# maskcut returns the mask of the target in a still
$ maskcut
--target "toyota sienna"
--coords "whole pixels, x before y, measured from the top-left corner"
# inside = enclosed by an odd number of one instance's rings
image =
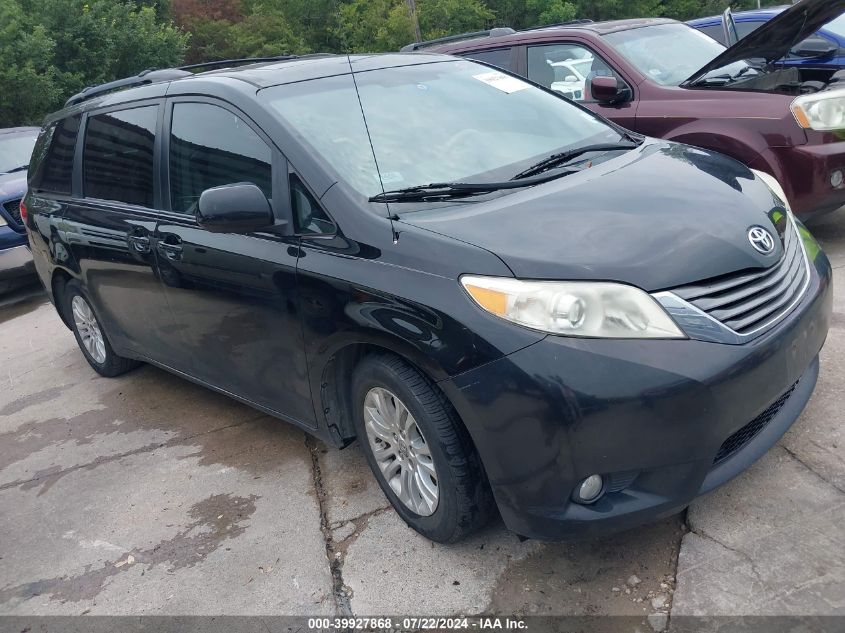
[[[436,542],[458,541],[498,511],[509,529],[525,537],[555,539],[622,529],[678,512],[697,496],[733,478],[768,450],[798,417],[814,390],[831,312],[831,268],[819,245],[791,212],[778,181],[716,153],[630,133],[576,103],[493,67],[444,55],[399,55],[294,57],[202,72],[159,70],[82,92],[47,120],[34,152],[22,213],[40,278],[91,367],[102,376],[117,376],[143,362],[154,364],[300,427],[338,448],[358,440],[383,491],[405,523]]]

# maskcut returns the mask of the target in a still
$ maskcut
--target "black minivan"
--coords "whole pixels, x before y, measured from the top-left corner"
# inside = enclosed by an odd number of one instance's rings
[[[114,377],[146,361],[229,395],[343,448],[357,438],[382,489],[407,524],[434,541],[456,542],[498,511],[508,528],[525,537],[554,539],[620,529],[678,512],[695,497],[733,478],[768,450],[796,420],[814,390],[831,313],[831,268],[818,244],[792,214],[776,180],[712,152],[632,134],[552,92],[484,64],[441,55],[310,56],[202,72],[158,71],[73,97],[64,110],[48,118],[35,149],[23,211],[39,277],[94,371]]]

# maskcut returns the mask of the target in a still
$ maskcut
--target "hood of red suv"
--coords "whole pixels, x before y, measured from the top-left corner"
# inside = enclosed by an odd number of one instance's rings
[[[718,56],[691,76],[685,83],[691,83],[710,72],[736,62],[752,59],[762,59],[769,63],[774,63],[786,57],[795,45],[812,35],[822,27],[845,11],[845,0],[802,0],[763,25]]]

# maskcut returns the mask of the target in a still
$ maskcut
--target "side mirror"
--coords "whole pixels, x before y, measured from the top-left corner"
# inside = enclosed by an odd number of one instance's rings
[[[578,79],[575,75],[570,74],[565,77],[564,82],[567,83],[577,83]]]
[[[251,183],[236,183],[208,189],[202,192],[198,203],[197,218],[198,224],[210,232],[229,233],[246,233],[268,228],[273,224],[273,215],[269,200],[259,187]]]
[[[790,51],[793,55],[804,58],[828,59],[834,56],[839,49],[834,43],[821,36],[811,36],[798,44]]]
[[[593,98],[599,103],[607,105],[615,105],[630,100],[631,93],[629,88],[615,77],[605,76],[594,76],[590,81],[590,90]]]

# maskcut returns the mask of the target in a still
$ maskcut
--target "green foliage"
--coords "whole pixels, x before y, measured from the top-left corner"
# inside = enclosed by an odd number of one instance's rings
[[[0,57],[3,61],[0,76],[0,127],[37,122],[48,112],[59,108],[69,95],[87,86],[134,74],[151,67],[168,67],[179,63],[183,57],[188,37],[170,24],[161,22],[152,3],[145,6],[139,2],[115,2],[108,0],[3,0],[0,7]]]
[[[425,39],[432,39],[455,33],[469,32],[484,29],[495,17],[494,13],[479,0],[417,0],[416,4],[422,34]]]
[[[86,86],[134,74],[144,69],[229,58],[322,52],[367,52],[394,51],[413,40],[414,32],[407,0],[0,0],[0,127],[40,121],[45,113],[59,108],[68,96]],[[415,0],[421,35],[427,39],[498,26],[521,28],[582,18],[598,20],[648,16],[669,17],[682,20],[721,13],[729,1],[735,10],[757,7],[757,0]],[[779,4],[784,0],[764,0],[763,5]]]
[[[413,39],[413,30],[409,12],[404,0],[352,0],[338,6],[338,17],[335,35],[343,52],[379,51],[396,50]]]

